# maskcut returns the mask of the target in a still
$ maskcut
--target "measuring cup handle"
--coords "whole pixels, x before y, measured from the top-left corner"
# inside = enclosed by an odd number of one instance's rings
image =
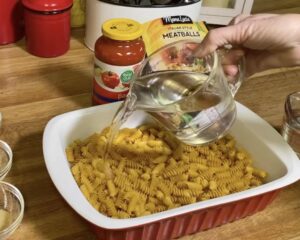
[[[229,78],[231,77],[226,77],[228,78],[228,82],[229,88],[233,97],[234,97],[242,84],[243,80],[244,82],[245,74],[245,58],[243,55],[237,65],[238,71],[238,72],[234,79]]]

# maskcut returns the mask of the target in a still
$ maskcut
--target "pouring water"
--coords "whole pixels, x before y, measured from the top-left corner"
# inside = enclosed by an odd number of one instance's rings
[[[113,129],[117,129],[123,124],[133,111],[138,110],[146,111],[151,116],[163,127],[172,133],[180,140],[187,144],[194,145],[205,144],[223,136],[227,133],[235,120],[236,112],[235,104],[233,97],[241,83],[243,72],[237,78],[237,80],[229,86],[224,74],[216,53],[215,53],[200,61],[197,57],[190,54],[186,54],[186,42],[181,42],[166,47],[155,53],[146,59],[136,75],[136,77],[131,86],[129,94],[114,118]],[[171,47],[172,53],[171,65],[165,57]],[[181,63],[175,62],[174,68],[174,47]],[[185,53],[186,58],[182,57]]]

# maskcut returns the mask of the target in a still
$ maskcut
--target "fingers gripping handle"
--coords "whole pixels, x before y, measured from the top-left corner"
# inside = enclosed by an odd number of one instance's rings
[[[228,79],[228,82],[229,88],[233,97],[234,97],[242,84],[244,80],[245,76],[245,58],[243,55],[237,64],[237,72],[236,76],[233,77]]]

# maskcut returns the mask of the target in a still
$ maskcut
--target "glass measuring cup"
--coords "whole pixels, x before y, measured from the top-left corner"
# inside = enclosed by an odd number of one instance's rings
[[[210,142],[225,135],[233,124],[236,116],[236,110],[235,103],[233,98],[241,84],[244,76],[244,70],[242,60],[237,66],[238,72],[235,76],[228,79],[224,73],[221,63],[221,52],[215,52],[203,58],[197,57],[195,49],[200,42],[184,40],[168,45],[154,53],[146,59],[136,72],[135,78],[131,86],[129,96],[135,104],[135,109],[145,110],[166,129],[172,133],[180,140],[191,145],[196,145]]]
[[[295,92],[288,95],[285,102],[285,108],[284,123],[282,129],[282,135],[285,140],[286,140],[296,153],[300,159],[300,92]]]

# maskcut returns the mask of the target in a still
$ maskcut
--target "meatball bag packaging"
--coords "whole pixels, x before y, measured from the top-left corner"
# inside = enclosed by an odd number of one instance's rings
[[[183,40],[197,40],[202,41],[208,32],[208,29],[203,21],[193,22],[191,18],[187,16],[180,15],[178,16],[171,16],[159,18],[145,23],[143,25],[143,33],[142,37],[145,44],[146,50],[146,54],[150,55],[157,50],[168,44],[178,41]]]

